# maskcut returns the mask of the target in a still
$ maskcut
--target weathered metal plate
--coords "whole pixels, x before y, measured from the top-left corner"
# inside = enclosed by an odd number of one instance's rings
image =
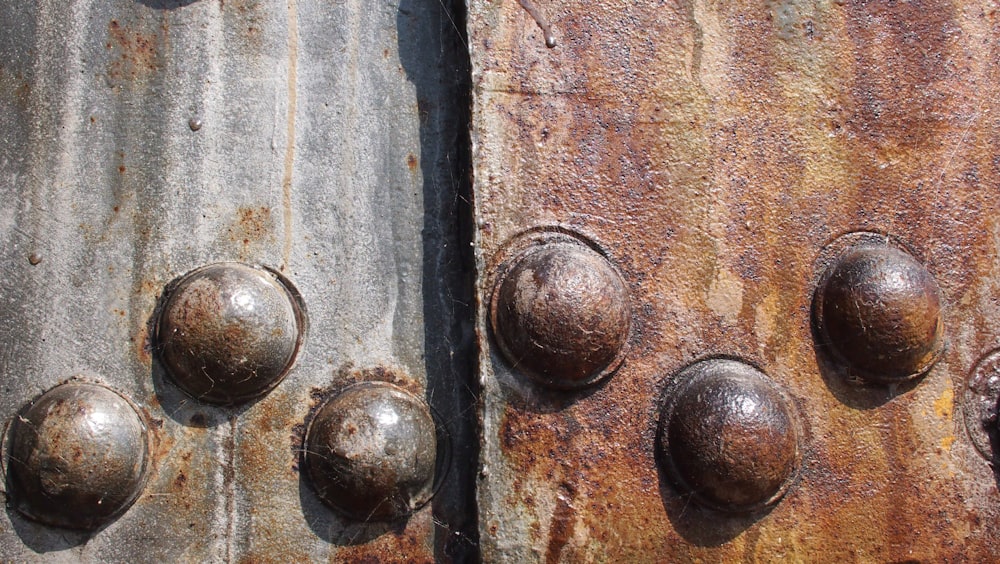
[[[542,31],[517,1],[473,1],[469,7],[474,103],[473,122],[483,439],[478,493],[483,560],[492,561],[983,561],[1000,551],[997,479],[970,439],[962,417],[965,381],[979,361],[1000,343],[997,98],[989,94],[1000,85],[996,3],[927,1],[693,2],[546,1],[537,7],[551,22],[557,47],[546,48]],[[660,405],[669,398],[668,382],[692,361],[711,356],[738,357],[763,370],[788,396],[802,423],[801,466],[785,497],[767,511],[735,516],[702,508],[661,474],[655,453]],[[494,282],[510,254],[509,243],[529,229],[571,230],[591,240],[621,272],[631,297],[630,347],[621,369],[596,386],[573,392],[549,391],[513,369],[491,334],[489,308]],[[871,231],[907,250],[934,276],[940,289],[945,353],[925,377],[897,386],[849,384],[818,353],[811,317],[813,293],[843,234]]]
[[[461,378],[469,372],[471,331],[459,231],[467,94],[467,56],[449,5],[405,0],[399,3],[117,0],[7,3],[0,6],[0,130],[0,383],[0,420],[8,423],[23,406],[58,383],[73,378],[103,383],[136,404],[151,426],[152,455],[148,483],[128,512],[93,533],[74,533],[35,524],[10,507],[0,518],[0,561],[169,561],[446,560],[466,554],[476,535],[466,466],[476,454],[471,391]],[[150,328],[158,298],[168,283],[196,268],[223,260],[273,267],[296,286],[308,313],[309,330],[290,374],[260,400],[229,408],[194,401],[173,385],[151,353]],[[305,419],[329,391],[359,379],[392,380],[430,401],[451,444],[451,467],[432,504],[392,525],[355,523],[337,516],[319,502],[298,469]]]

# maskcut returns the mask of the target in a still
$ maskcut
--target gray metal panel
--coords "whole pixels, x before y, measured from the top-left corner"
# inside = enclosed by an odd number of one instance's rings
[[[5,137],[0,146],[0,325],[0,418],[5,421],[39,393],[73,376],[103,382],[141,406],[154,423],[154,465],[145,491],[129,511],[93,536],[40,527],[10,510],[0,520],[0,559],[227,561],[242,559],[311,560],[385,554],[430,560],[473,543],[447,544],[474,535],[462,470],[453,469],[435,504],[410,517],[404,530],[347,523],[319,504],[297,473],[300,428],[320,392],[344,383],[353,369],[384,367],[403,375],[430,398],[458,443],[471,432],[464,414],[472,395],[460,381],[470,340],[458,229],[465,70],[457,29],[439,2],[368,5],[360,2],[116,2],[5,3],[0,8],[0,125]],[[196,267],[226,259],[274,267],[296,284],[308,310],[310,330],[294,369],[272,393],[243,407],[221,408],[195,402],[176,389],[151,355],[148,327],[164,285]],[[465,464],[475,446],[462,446]]]

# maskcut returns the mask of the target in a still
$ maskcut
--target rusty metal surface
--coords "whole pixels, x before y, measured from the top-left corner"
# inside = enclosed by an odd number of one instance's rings
[[[473,66],[473,122],[483,439],[478,491],[484,561],[915,561],[990,561],[1000,549],[1000,497],[995,474],[976,448],[991,449],[982,429],[967,433],[964,419],[995,425],[995,360],[980,361],[1000,345],[1000,230],[996,189],[1000,182],[995,90],[1000,83],[996,2],[897,1],[643,2],[550,0],[536,7],[550,22],[557,47],[547,49],[542,30],[516,0],[474,0],[470,6],[470,42]],[[536,384],[503,355],[489,325],[488,302],[511,245],[528,229],[575,232],[593,243],[623,275],[632,310],[628,355],[616,373],[583,391],[557,392]],[[731,515],[706,508],[671,484],[658,465],[656,439],[659,415],[680,372],[696,360],[720,356],[740,359],[760,369],[789,398],[802,423],[801,466],[783,498],[767,510]],[[926,374],[904,383],[867,385],[822,354],[812,317],[814,291],[828,269],[856,232],[873,232],[926,268],[938,286],[944,351]]]
[[[467,60],[455,9],[446,3],[403,0],[399,3],[117,0],[104,3],[73,0],[0,5],[0,130],[0,385],[0,420],[8,424],[21,408],[60,382],[73,378],[104,384],[135,404],[150,424],[150,465],[145,486],[131,509],[95,531],[78,533],[36,524],[10,506],[0,517],[0,561],[190,561],[442,560],[460,558],[475,546],[476,527],[466,468],[476,457],[471,388],[461,379],[469,373],[471,332],[459,229],[467,99]],[[199,402],[176,387],[152,353],[156,303],[170,281],[201,266],[231,260],[271,268],[294,284],[308,313],[309,327],[290,372],[268,394],[233,407]],[[390,380],[429,402],[454,446],[449,478],[431,503],[403,521],[369,524],[340,518],[319,501],[299,469],[305,420],[330,391],[359,379]]]

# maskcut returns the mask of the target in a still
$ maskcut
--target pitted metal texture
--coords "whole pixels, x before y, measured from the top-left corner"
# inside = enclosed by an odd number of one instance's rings
[[[483,443],[478,491],[483,557],[486,561],[768,562],[785,560],[889,562],[991,560],[1000,550],[1000,500],[996,476],[962,419],[972,410],[975,433],[994,429],[994,363],[985,359],[1000,344],[1000,206],[993,193],[1000,182],[1000,140],[994,122],[1000,100],[985,94],[1000,85],[997,6],[988,1],[638,2],[551,0],[535,7],[547,19],[544,31],[518,1],[473,1],[470,5],[477,258],[480,276],[479,332]],[[495,265],[504,263],[514,237],[553,226],[593,241],[620,273],[631,303],[628,356],[612,376],[583,389],[555,390],[525,384],[493,333],[489,298]],[[737,358],[761,371],[788,397],[789,412],[800,414],[799,463],[780,501],[748,512],[712,510],[662,476],[657,434],[669,384],[687,367],[705,358]],[[782,480],[791,446],[776,440],[740,460],[702,458],[700,480],[742,468],[761,500]],[[691,444],[744,451],[724,441],[709,418],[686,426]],[[727,405],[714,389],[706,389],[701,409]],[[813,313],[820,293],[827,308],[823,331]],[[879,244],[852,239],[858,233],[878,234]]]

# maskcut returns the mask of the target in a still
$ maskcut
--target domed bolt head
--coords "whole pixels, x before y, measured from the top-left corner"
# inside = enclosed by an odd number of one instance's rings
[[[425,403],[407,392],[387,383],[362,383],[351,386],[331,399],[318,410],[309,427],[304,446],[304,463],[307,475],[321,500],[329,506],[351,519],[362,521],[389,521],[408,514],[425,504],[433,494],[437,447],[435,423]]]
[[[14,507],[29,518],[45,524],[64,528],[90,530],[97,528],[125,511],[139,495],[145,480],[149,454],[147,426],[131,404],[116,393],[99,385],[71,382],[53,388],[21,412],[11,424],[8,451],[8,493]]]
[[[230,404],[248,400],[266,393],[279,383],[293,363],[300,344],[304,318],[290,287],[272,272],[237,263],[218,263],[195,270],[184,276],[167,294],[160,315],[156,338],[160,357],[173,380],[189,395],[209,403]]]
[[[863,380],[875,383],[904,381],[924,373],[937,361],[943,349],[941,303],[938,286],[928,271],[909,254],[892,246],[864,246],[848,250],[832,265],[817,291],[815,313],[819,336],[835,358]]]
[[[501,274],[493,293],[490,313],[493,331],[500,349],[512,367],[547,387],[569,389],[592,384],[614,371],[623,361],[629,333],[631,313],[628,292],[619,274],[605,258],[585,245],[569,241],[554,241],[528,248],[515,257],[510,267]]]
[[[696,363],[679,373],[676,393],[668,401],[662,414],[659,441],[661,458],[672,481],[682,490],[693,495],[695,500],[713,509],[739,513],[752,512],[777,502],[784,494],[799,464],[799,435],[797,421],[783,393],[759,370],[741,362],[723,359],[714,359]]]

